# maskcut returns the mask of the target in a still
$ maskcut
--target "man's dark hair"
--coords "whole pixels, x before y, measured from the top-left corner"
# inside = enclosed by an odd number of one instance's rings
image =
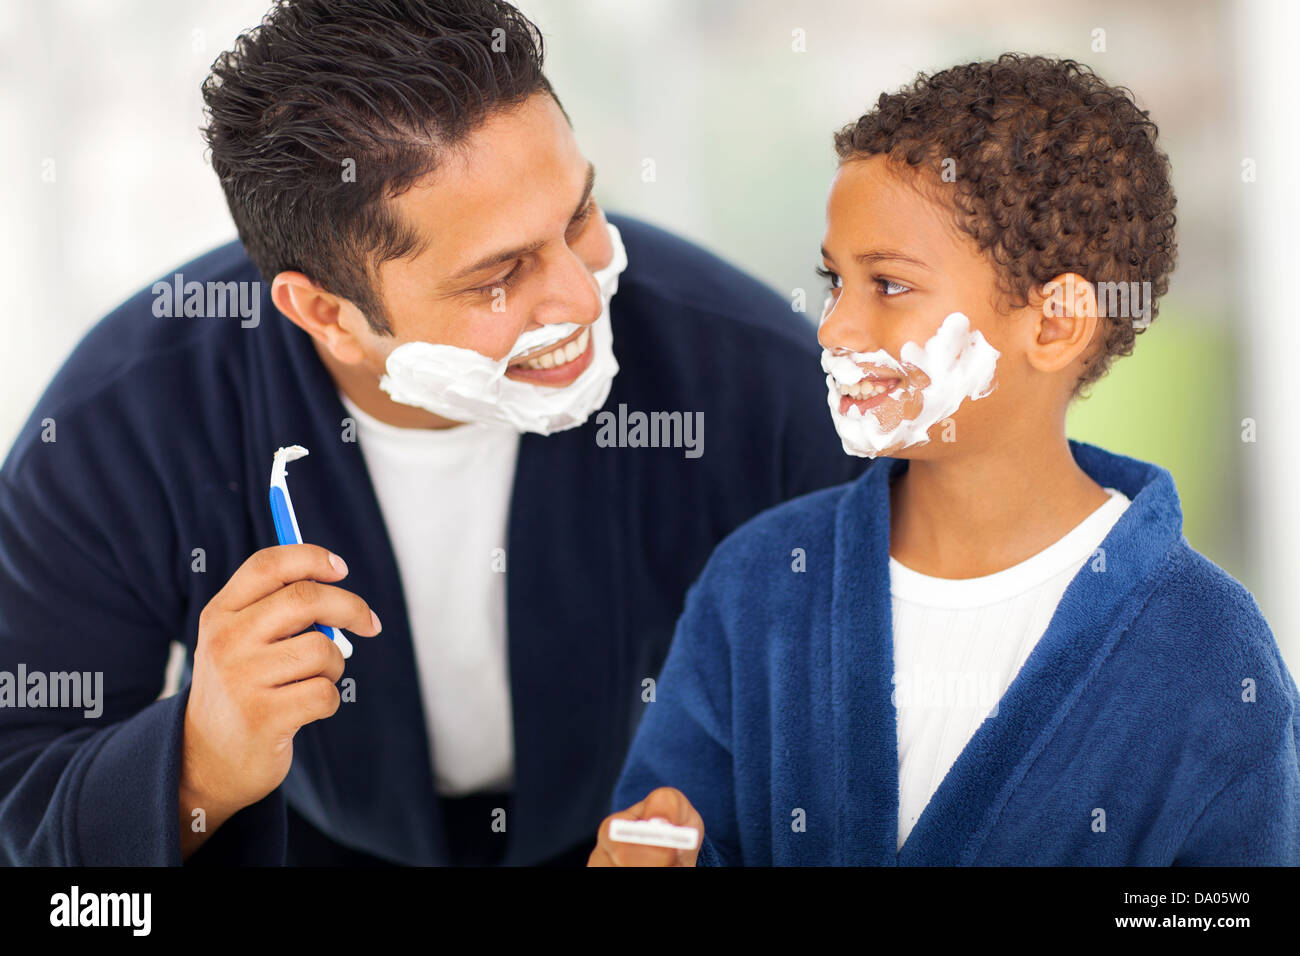
[[[278,0],[263,20],[217,58],[203,87],[207,118],[204,133],[242,243],[265,279],[287,270],[297,271],[359,307],[376,333],[391,334],[392,328],[377,292],[377,268],[386,261],[418,254],[421,239],[388,202],[428,174],[492,112],[517,106],[536,92],[554,94],[542,71],[545,47],[539,29],[512,6],[498,0]]]
[[[1165,294],[1176,257],[1174,197],[1168,158],[1156,145],[1157,128],[1126,89],[1109,86],[1084,65],[1074,61],[1006,53],[994,61],[976,62],[925,75],[898,93],[880,95],[874,109],[836,133],[834,141],[841,163],[883,153],[896,161],[927,170],[927,181],[940,183],[958,226],[994,259],[1003,293],[1016,308],[1028,303],[1028,294],[1060,274],[1076,272],[1090,282],[1149,282],[1151,318],[1157,313],[1157,299]],[[1130,317],[1103,317],[1103,341],[1076,384],[1075,394],[1105,373],[1115,357],[1131,354],[1136,334]],[[955,175],[949,183],[941,174],[947,159]]]

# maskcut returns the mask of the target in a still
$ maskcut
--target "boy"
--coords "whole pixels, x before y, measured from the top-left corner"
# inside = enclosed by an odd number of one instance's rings
[[[1134,344],[1134,316],[1101,314],[1097,290],[1128,282],[1150,305],[1166,291],[1175,256],[1174,197],[1154,125],[1129,97],[1075,62],[1011,55],[922,77],[840,132],[822,257],[832,286],[819,331],[832,415],[847,453],[884,460],[853,483],[804,496],[755,518],[722,543],[690,593],[672,648],[614,794],[617,812],[602,825],[590,865],[867,864],[883,865],[1300,864],[1300,770],[1297,766],[1297,688],[1250,593],[1186,543],[1174,482],[1164,469],[1065,439],[1067,405]],[[664,819],[703,832],[697,850],[674,850],[612,841],[609,819]]]

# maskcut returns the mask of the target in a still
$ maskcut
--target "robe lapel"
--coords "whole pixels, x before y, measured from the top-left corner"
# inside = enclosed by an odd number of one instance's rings
[[[1099,485],[1117,488],[1131,498],[1131,505],[1103,541],[1105,571],[1093,570],[1101,564],[1091,559],[1070,583],[1045,633],[1001,699],[995,716],[986,718],[969,741],[926,806],[898,856],[898,865],[971,865],[993,830],[1003,806],[1125,631],[1151,589],[1150,578],[1159,573],[1172,548],[1181,538],[1181,513],[1171,477],[1165,471],[1082,444],[1070,442],[1076,461]],[[891,765],[896,825],[898,768],[896,745]],[[885,561],[871,565],[883,582],[887,593],[888,565]],[[892,661],[892,633],[887,621],[885,646]]]
[[[892,613],[888,574],[889,536],[889,479],[907,468],[904,460],[879,461],[845,494],[836,513],[833,596],[831,610],[831,678],[835,811],[832,858],[835,865],[894,865],[897,860],[898,775],[896,716],[892,701]]]
[[[521,437],[508,529],[507,623],[514,734],[515,775],[506,864],[514,864],[554,850],[555,829],[573,832],[575,840],[587,834],[590,818],[604,816],[615,779],[599,787],[591,783],[592,767],[619,767],[622,756],[610,715],[628,713],[640,686],[618,683],[629,670],[625,635],[627,606],[617,563],[627,552],[625,527],[611,518],[615,499],[623,498],[629,510],[639,506],[621,494],[617,454],[595,454],[595,421],[547,436],[526,434]]]
[[[334,717],[306,725],[296,735],[294,766],[285,784],[286,795],[328,819],[343,840],[408,864],[429,865],[445,860],[446,851],[434,784],[414,649],[399,570],[359,443],[342,441],[342,420],[347,415],[332,380],[305,335],[272,310],[283,335],[287,368],[265,368],[257,381],[286,383],[267,400],[267,430],[253,423],[253,433],[263,436],[249,453],[260,498],[265,499],[272,454],[279,445],[304,444],[312,455],[291,467],[290,482],[297,516],[305,540],[339,553],[348,562],[349,574],[339,585],[363,597],[383,620],[383,632],[374,638],[352,637],[354,649],[343,676],[355,680],[356,702],[343,702]],[[259,547],[276,543],[266,503],[255,514]]]

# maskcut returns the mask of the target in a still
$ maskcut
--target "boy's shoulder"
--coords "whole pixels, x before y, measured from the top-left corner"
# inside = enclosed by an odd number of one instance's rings
[[[1161,674],[1166,705],[1181,701],[1188,723],[1249,727],[1262,746],[1293,730],[1300,706],[1300,692],[1263,614],[1251,593],[1225,570],[1199,552],[1183,537],[1171,548],[1167,560],[1153,580],[1150,595],[1131,627],[1138,640],[1131,646],[1151,675]],[[1223,748],[1224,759],[1241,759],[1239,735]]]
[[[1180,619],[1179,629],[1187,639],[1195,640],[1200,648],[1209,654],[1251,648],[1258,652],[1276,651],[1276,643],[1260,608],[1249,590],[1229,573],[1193,547],[1183,536],[1170,550],[1166,565],[1157,576],[1150,600],[1143,612]]]

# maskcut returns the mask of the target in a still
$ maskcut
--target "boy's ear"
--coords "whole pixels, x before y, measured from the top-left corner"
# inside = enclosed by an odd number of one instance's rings
[[[1031,298],[1030,307],[1037,310],[1031,329],[1031,339],[1027,346],[1027,359],[1036,370],[1047,372],[1056,372],[1068,367],[1089,350],[1099,324],[1098,303],[1093,285],[1077,273],[1064,273],[1045,283],[1040,296]]]
[[[366,353],[357,337],[346,329],[341,321],[350,304],[339,297],[326,291],[301,272],[285,271],[278,273],[272,282],[271,296],[274,304],[283,314],[322,345],[339,361],[345,364],[358,364],[365,360]]]

